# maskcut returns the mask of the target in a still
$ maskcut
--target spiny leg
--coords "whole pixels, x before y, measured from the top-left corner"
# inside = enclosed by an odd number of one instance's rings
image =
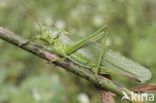
[[[32,41],[38,40],[42,40],[42,41],[46,42],[48,41],[44,39],[39,35],[37,36],[36,36],[33,38],[29,40],[24,43],[19,44],[19,46],[25,45],[31,42]]]
[[[97,37],[98,37],[98,40],[100,36],[98,36],[96,35],[101,35],[105,34],[100,32],[103,31],[107,26],[107,24],[103,25],[102,27],[92,34],[81,40],[76,42],[72,45],[71,46],[71,47],[66,49],[65,52],[67,54],[69,54],[75,51],[87,43],[89,40],[94,38],[95,39]],[[101,37],[101,38],[102,38],[103,37]]]
[[[103,45],[100,55],[99,60],[97,66],[96,66],[92,68],[95,73],[95,77],[96,77],[100,84],[102,84],[101,81],[98,76],[98,73],[100,65],[104,51],[104,49],[106,42],[108,34],[107,25],[104,25],[94,33],[83,39],[75,43],[69,48],[66,49],[65,54],[67,55],[73,52],[78,49],[82,46],[84,45],[91,39],[97,40],[103,37],[104,36],[100,36],[104,34],[104,33],[101,33],[102,30],[103,32],[104,28],[105,30],[106,28],[105,33],[103,44],[101,45]]]
[[[106,34],[104,36],[104,40],[102,45],[104,46],[102,47],[98,62],[98,64],[94,67],[92,68],[95,73],[95,77],[96,77],[100,84],[102,84],[98,76],[98,73],[102,59],[104,51],[104,49],[106,42],[108,34],[108,30],[107,25],[102,26],[99,30],[98,30],[94,33],[87,37],[73,44],[70,48],[66,49],[65,53],[67,54],[65,55],[69,54],[78,49],[82,46],[84,45],[91,39],[97,40],[103,37],[103,36],[100,35]],[[101,33],[102,29],[103,30],[106,29],[105,32],[106,33]]]
[[[98,80],[101,85],[102,83],[100,79],[99,80],[98,74],[100,67],[101,61],[102,63],[102,59],[104,52],[104,50],[106,42],[108,35],[108,26],[105,31],[104,42],[103,40],[102,47],[99,58],[97,65],[94,67],[93,68],[94,73],[95,71],[95,76]]]
[[[62,54],[65,56],[55,59],[56,60],[51,60],[47,62],[49,63],[54,63],[52,62],[62,61],[68,58],[68,56],[64,53]]]
[[[60,58],[53,60],[48,61],[48,63],[54,63],[52,62],[62,61],[68,58],[66,57],[62,58]]]

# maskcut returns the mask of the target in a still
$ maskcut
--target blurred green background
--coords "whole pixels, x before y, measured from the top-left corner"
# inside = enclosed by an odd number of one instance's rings
[[[154,0],[23,0],[24,3],[31,9],[33,13],[40,22],[42,24],[49,27],[54,27],[62,29],[84,37],[89,34],[90,34],[96,30],[102,25],[106,23],[110,25],[110,33],[109,38],[107,43],[107,47],[122,54],[123,55],[141,64],[150,69],[153,75],[151,80],[146,83],[156,83],[156,53],[156,1]],[[48,64],[46,62],[39,58],[0,39],[0,103],[102,103],[97,91],[91,83],[85,80],[54,65]],[[25,15],[27,10],[18,0],[0,0],[0,26],[4,27],[26,38],[31,38],[40,33],[40,29],[38,25],[32,20],[30,16]],[[123,78],[117,82],[129,88],[140,84]],[[121,98],[116,96],[115,100],[119,103]],[[121,76],[116,76],[119,78]]]

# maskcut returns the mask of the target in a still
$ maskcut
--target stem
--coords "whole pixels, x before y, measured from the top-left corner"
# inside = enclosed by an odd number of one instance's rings
[[[101,78],[102,85],[100,84],[99,83],[95,77],[94,73],[88,69],[81,66],[69,60],[64,60],[66,61],[57,61],[53,63],[56,65],[62,67],[62,68],[75,74],[78,76],[82,77],[88,80],[94,84],[100,87],[110,91],[120,96],[123,96],[123,91],[125,91],[131,98],[131,91],[119,85],[104,77],[100,75],[99,76],[100,80]],[[18,35],[15,34],[1,27],[0,28],[0,38],[23,49],[41,58],[49,61],[54,60],[59,58],[60,57],[56,54],[55,54],[39,45],[33,44],[34,43],[29,43],[26,45],[19,46],[19,44],[21,44],[27,41],[28,40],[24,39]],[[102,86],[103,84],[103,88]]]

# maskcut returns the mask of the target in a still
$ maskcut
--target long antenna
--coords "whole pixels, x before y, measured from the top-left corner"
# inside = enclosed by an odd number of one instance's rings
[[[25,8],[29,13],[25,12],[24,13],[29,16],[41,27],[42,27],[40,23],[36,17],[32,12],[26,5],[22,0],[18,0]]]

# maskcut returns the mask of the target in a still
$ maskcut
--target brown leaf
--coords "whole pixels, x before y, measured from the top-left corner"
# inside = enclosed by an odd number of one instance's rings
[[[156,92],[156,84],[148,84],[146,85],[145,85],[133,88],[129,89],[135,92],[149,93]]]
[[[103,102],[106,103],[115,103],[114,98],[113,100],[112,93],[110,91],[97,87],[97,89],[100,95]]]

